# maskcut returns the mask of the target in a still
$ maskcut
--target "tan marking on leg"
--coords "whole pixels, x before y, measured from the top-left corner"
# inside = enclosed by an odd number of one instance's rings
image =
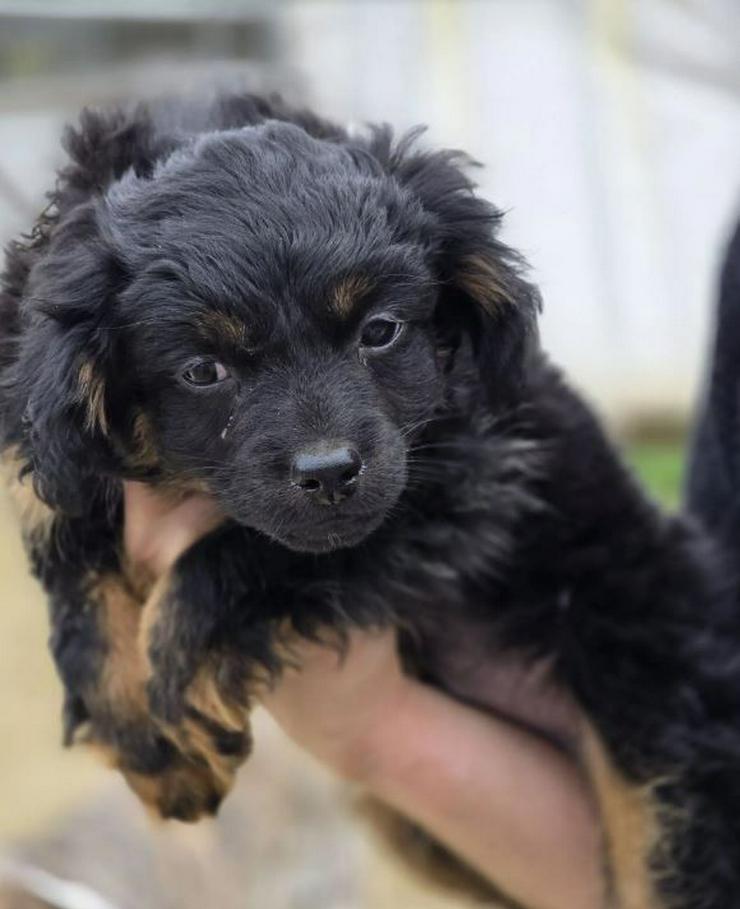
[[[16,446],[2,454],[2,472],[5,478],[9,496],[19,519],[24,536],[27,540],[42,542],[48,539],[57,513],[37,496],[34,489],[31,475],[27,474],[21,478],[21,473],[26,463],[21,459]]]
[[[94,752],[110,768],[121,772],[127,784],[147,809],[154,821],[175,817],[181,821],[193,822],[205,815],[212,815],[227,792],[213,776],[209,767],[187,759],[181,755],[175,764],[158,774],[145,774],[133,771],[122,764],[119,753],[105,743],[91,742]]]
[[[627,780],[615,766],[601,739],[592,727],[586,726],[583,738],[583,760],[599,806],[603,826],[609,871],[618,909],[664,909],[667,905],[656,892],[656,881],[651,865],[661,840],[661,828],[654,796],[655,784],[636,784]]]
[[[168,737],[185,756],[189,755],[207,768],[210,774],[212,790],[223,796],[231,789],[237,769],[248,755],[250,739],[250,697],[245,689],[243,700],[237,702],[223,692],[217,681],[220,657],[204,654],[202,665],[185,693],[184,699],[187,705],[195,709],[206,720],[205,724],[187,713],[177,725],[160,723]],[[138,639],[138,649],[143,654],[150,673],[148,650],[153,630],[158,623],[171,621],[162,608],[173,581],[169,575],[164,575],[156,582],[150,593],[143,610]],[[237,754],[225,754],[219,751],[217,738],[214,731],[216,727],[224,733],[243,735],[245,745],[244,751]]]
[[[146,681],[148,677],[148,665],[138,646],[138,633],[142,609],[141,604],[127,588],[125,578],[113,575],[105,575],[96,585],[92,594],[100,609],[100,625],[107,647],[100,683],[100,695],[118,716],[148,717],[148,707],[146,699]]]
[[[103,379],[97,372],[93,362],[87,361],[80,367],[78,375],[78,387],[81,400],[86,404],[86,427],[90,430],[97,428],[105,435],[108,431],[108,425],[105,407],[105,384]]]
[[[341,281],[334,289],[330,299],[330,307],[338,316],[345,317],[349,315],[359,300],[370,291],[371,285],[368,279],[362,275],[351,275]]]
[[[137,639],[137,647],[146,661],[149,675],[151,671],[148,653],[152,630],[156,622],[160,619],[162,604],[170,589],[172,582],[171,572],[166,572],[159,576],[149,590],[145,601],[143,605]]]
[[[175,818],[181,821],[194,822],[203,817],[214,814],[230,787],[224,789],[213,776],[209,767],[185,762],[156,776],[149,776],[124,769],[123,773],[128,785],[151,811],[155,818]]]
[[[214,676],[217,669],[215,665],[202,667],[188,690],[187,695],[187,701],[198,710],[227,730],[236,731],[244,729],[248,714],[248,706],[249,700],[245,693],[244,703],[240,704],[226,698],[220,689]]]
[[[247,755],[249,749],[225,754],[219,751],[219,733],[240,733],[249,743],[249,715],[246,703],[240,710],[221,696],[211,672],[203,668],[189,689],[187,699],[210,723],[204,723],[187,714],[179,724],[165,724],[152,716],[147,697],[147,684],[151,674],[148,652],[149,635],[154,624],[161,619],[161,608],[172,583],[171,575],[164,575],[155,583],[145,604],[133,595],[127,580],[121,576],[106,575],[94,584],[91,594],[100,607],[100,626],[108,646],[98,688],[91,706],[112,715],[128,726],[145,725],[168,740],[177,752],[173,763],[158,774],[144,774],[132,771],[110,745],[96,740],[94,726],[87,740],[114,766],[122,771],[129,785],[154,812],[163,817],[176,816],[184,820],[194,820],[203,815],[212,813],[232,786],[236,771]]]

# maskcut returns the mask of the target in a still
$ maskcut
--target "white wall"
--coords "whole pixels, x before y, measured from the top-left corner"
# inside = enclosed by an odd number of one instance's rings
[[[687,413],[700,375],[721,247],[740,202],[740,2],[736,0],[292,0],[274,5],[283,67],[320,111],[349,121],[386,120],[403,129],[421,121],[430,125],[427,142],[464,147],[487,166],[479,175],[483,192],[508,212],[504,236],[528,255],[545,296],[543,335],[546,346],[601,408],[616,417],[657,410]],[[0,87],[0,241],[31,223],[58,159],[59,128],[84,102],[202,83],[211,66],[159,63]],[[259,87],[261,75],[246,64],[238,69]]]
[[[481,175],[483,191],[509,212],[505,236],[528,255],[545,296],[543,335],[547,346],[591,396],[614,415],[657,409],[682,412],[689,409],[701,368],[720,248],[740,200],[740,5],[734,0],[429,0],[354,0],[344,3],[318,0],[285,5],[286,57],[304,73],[317,106],[347,120],[387,120],[402,127],[421,122],[430,124],[429,141],[465,147],[488,167]]]

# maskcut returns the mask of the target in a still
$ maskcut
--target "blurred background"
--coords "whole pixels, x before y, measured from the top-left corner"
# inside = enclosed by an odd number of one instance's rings
[[[701,380],[719,260],[740,201],[740,4],[735,0],[259,0],[0,0],[0,242],[31,228],[60,160],[59,131],[84,106],[221,84],[258,91],[275,89],[342,122],[388,121],[400,130],[426,122],[429,143],[463,147],[486,166],[479,174],[482,192],[507,211],[505,239],[527,255],[545,299],[543,343],[624,439],[630,456],[656,494],[670,505],[677,502],[684,437]],[[46,904],[8,897],[13,909],[47,904],[92,909],[135,907],[268,907],[272,909],[458,906],[411,882],[375,849],[348,818],[348,795],[287,745],[265,719],[259,720],[257,755],[218,826],[151,828],[123,787],[83,753],[60,750],[58,715],[60,695],[45,647],[43,598],[30,578],[9,509],[0,504],[0,873],[49,897]],[[65,891],[70,901],[60,902],[60,880],[79,882]]]

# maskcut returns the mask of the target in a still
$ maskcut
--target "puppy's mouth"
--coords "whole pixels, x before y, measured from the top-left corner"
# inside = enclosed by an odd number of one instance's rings
[[[333,521],[317,526],[295,527],[282,529],[279,533],[271,534],[277,542],[297,552],[320,554],[327,553],[344,548],[351,548],[359,544],[373,533],[384,520],[385,512],[379,514],[365,517],[362,521]]]
[[[297,552],[319,554],[355,547],[377,530],[396,506],[405,488],[407,475],[405,461],[399,459],[379,465],[371,464],[348,481],[340,474],[338,483],[333,477],[298,481],[293,475],[287,483],[282,476],[277,482],[271,477],[267,482],[259,476],[247,483],[239,482],[238,474],[223,499],[225,509],[237,522],[258,531],[284,547]]]

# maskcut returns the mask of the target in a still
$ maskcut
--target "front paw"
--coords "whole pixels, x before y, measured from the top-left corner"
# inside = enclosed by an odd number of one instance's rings
[[[251,739],[248,721],[240,730],[227,730],[201,714],[193,708],[183,725],[165,730],[168,754],[160,767],[146,772],[124,761],[118,763],[127,783],[145,804],[159,817],[187,822],[194,822],[205,816],[215,815],[221,803],[232,787],[237,769],[248,756],[251,749]]]
[[[159,776],[155,802],[161,816],[193,821],[203,814],[213,814],[233,784],[236,773],[251,751],[250,705],[245,684],[238,685],[238,690],[229,690],[224,679],[232,675],[225,671],[231,661],[211,656],[189,685],[173,699],[173,692],[160,682],[161,674],[153,675],[148,681],[147,692],[151,715],[175,749],[178,759]],[[151,787],[151,777],[145,785],[137,781],[136,792],[148,792]]]

